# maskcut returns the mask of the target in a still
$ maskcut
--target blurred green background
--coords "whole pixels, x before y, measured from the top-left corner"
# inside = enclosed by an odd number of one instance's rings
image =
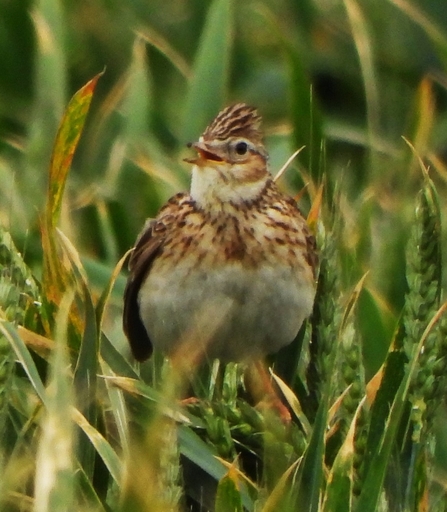
[[[193,0],[0,0],[0,223],[9,230],[38,277],[42,260],[39,223],[44,204],[48,169],[54,136],[70,96],[97,73],[102,72],[86,127],[71,170],[61,227],[80,252],[93,286],[100,292],[119,258],[130,248],[146,217],[153,216],[167,197],[188,186],[189,166],[181,161],[189,153],[184,144],[198,135],[222,106],[238,100],[254,104],[263,116],[272,172],[276,172],[296,148],[306,145],[280,184],[293,195],[308,185],[300,206],[307,212],[324,174],[327,210],[335,203],[342,264],[342,288],[348,292],[366,271],[370,272],[360,301],[359,322],[369,374],[377,369],[384,356],[405,296],[405,249],[413,216],[415,195],[423,178],[417,159],[401,136],[405,136],[428,165],[439,192],[443,211],[447,166],[447,10],[440,0],[245,0],[240,2]],[[124,341],[119,322],[124,277],[117,284],[112,299],[110,319],[106,328],[117,343]]]

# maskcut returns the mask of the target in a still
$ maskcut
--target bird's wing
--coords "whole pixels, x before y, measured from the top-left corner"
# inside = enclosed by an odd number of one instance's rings
[[[301,220],[303,227],[306,245],[306,253],[305,257],[312,270],[314,278],[317,278],[317,273],[319,261],[316,240],[315,236],[312,233],[306,221],[304,216],[301,211],[296,202],[294,198],[288,198],[287,201],[288,203]]]
[[[123,329],[129,341],[132,353],[137,361],[143,361],[152,355],[152,344],[140,316],[138,298],[140,290],[155,259],[162,251],[167,232],[172,224],[173,213],[178,207],[185,194],[177,194],[161,209],[157,219],[148,221],[137,239],[136,243],[129,260],[129,268],[130,272],[124,294]]]
[[[137,360],[142,361],[150,357],[152,350],[152,345],[140,316],[139,310],[138,297],[140,289],[154,259],[162,246],[163,238],[159,236],[154,236],[153,228],[157,221],[154,220],[146,224],[145,229],[140,236],[134,248],[129,261],[130,274],[126,286],[124,294],[123,329],[129,341],[132,352],[134,356]]]
[[[312,234],[307,225],[306,226],[305,233],[307,249],[307,255],[306,259],[311,267],[314,278],[318,277],[317,276],[317,272],[319,263],[319,259],[316,241],[316,237]]]

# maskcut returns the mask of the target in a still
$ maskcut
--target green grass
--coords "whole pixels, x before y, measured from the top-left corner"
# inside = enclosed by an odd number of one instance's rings
[[[445,408],[447,331],[445,308],[445,162],[447,21],[442,3],[400,0],[316,2],[215,0],[208,2],[41,1],[0,2],[0,367],[0,509],[7,511],[161,511],[165,510],[268,511],[447,511]],[[138,366],[132,359],[121,329],[122,295],[125,279],[122,259],[143,224],[171,194],[188,187],[185,143],[197,137],[217,111],[232,100],[255,104],[264,118],[273,174],[298,147],[305,146],[279,184],[292,195],[300,193],[300,207],[310,213],[320,252],[318,290],[313,316],[291,346],[270,359],[278,383],[294,415],[290,427],[254,408],[247,394],[241,365],[214,365],[197,373],[192,384],[198,403],[180,408],[177,396],[190,385],[157,354],[147,363]],[[323,183],[323,201],[317,215],[314,207]]]

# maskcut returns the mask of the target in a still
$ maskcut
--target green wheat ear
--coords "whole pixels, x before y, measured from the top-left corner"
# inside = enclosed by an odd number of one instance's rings
[[[427,176],[424,186],[418,195],[417,200],[414,223],[407,249],[407,270],[406,274],[409,291],[406,296],[403,320],[404,335],[402,339],[404,350],[409,360],[411,358],[414,346],[418,343],[429,321],[440,306],[442,262],[441,257],[441,224],[438,197],[432,181]]]
[[[311,341],[309,349],[309,355],[310,359],[306,374],[307,387],[309,392],[309,412],[315,414],[323,392],[325,384],[331,378],[330,371],[333,355],[337,345],[342,314],[340,308],[339,258],[337,245],[338,239],[337,234],[334,229],[319,234],[318,241],[320,264],[317,289],[314,308],[311,320],[312,328]],[[334,220],[332,225],[337,225]]]
[[[20,253],[15,246],[9,233],[0,226],[0,306],[7,320],[21,325],[25,324],[29,310],[32,305],[35,308],[40,300],[40,290],[30,270],[25,263]]]
[[[408,287],[403,311],[394,341],[394,349],[403,353],[407,362],[415,363],[408,392],[409,407],[403,420],[408,422],[400,450],[402,462],[406,468],[403,485],[405,489],[405,502],[409,510],[418,501],[423,488],[420,484],[420,475],[427,474],[427,461],[430,457],[432,433],[431,429],[433,422],[430,421],[447,383],[438,377],[446,370],[445,356],[447,352],[445,338],[447,324],[446,319],[439,310],[441,299],[442,262],[441,253],[441,218],[438,197],[434,185],[424,168],[424,184],[417,197],[413,224],[407,248],[407,263],[406,276]],[[432,329],[427,334],[427,329],[430,324]],[[422,339],[424,343],[421,348]]]
[[[0,301],[1,319],[18,324],[34,327],[39,318],[38,311],[38,305],[40,296],[39,289],[29,269],[24,262],[21,255],[15,246],[9,233],[0,226]],[[13,373],[14,359],[13,352],[8,342],[4,337],[0,335],[0,438],[7,412],[8,400]]]
[[[441,251],[441,225],[439,204],[437,194],[433,182],[426,176],[423,188],[418,194],[415,212],[415,218],[407,250],[407,274],[408,292],[406,297],[402,322],[402,332],[401,336],[402,348],[410,361],[414,350],[427,326],[439,308],[441,297],[441,277],[442,272]],[[445,350],[442,335],[446,322],[440,322],[435,330],[428,335],[422,351],[418,358],[418,366],[410,388],[409,398],[412,405],[413,436],[418,438],[427,425],[426,420],[427,404],[434,398],[434,394],[437,387],[436,376],[439,371],[439,365],[443,366]]]

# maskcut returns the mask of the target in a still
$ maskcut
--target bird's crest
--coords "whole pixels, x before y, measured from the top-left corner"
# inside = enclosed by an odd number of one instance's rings
[[[262,134],[260,127],[262,119],[255,108],[242,103],[238,103],[227,107],[221,111],[206,129],[202,136],[205,141],[214,140],[225,140],[231,137],[244,137],[256,144],[262,144]]]

